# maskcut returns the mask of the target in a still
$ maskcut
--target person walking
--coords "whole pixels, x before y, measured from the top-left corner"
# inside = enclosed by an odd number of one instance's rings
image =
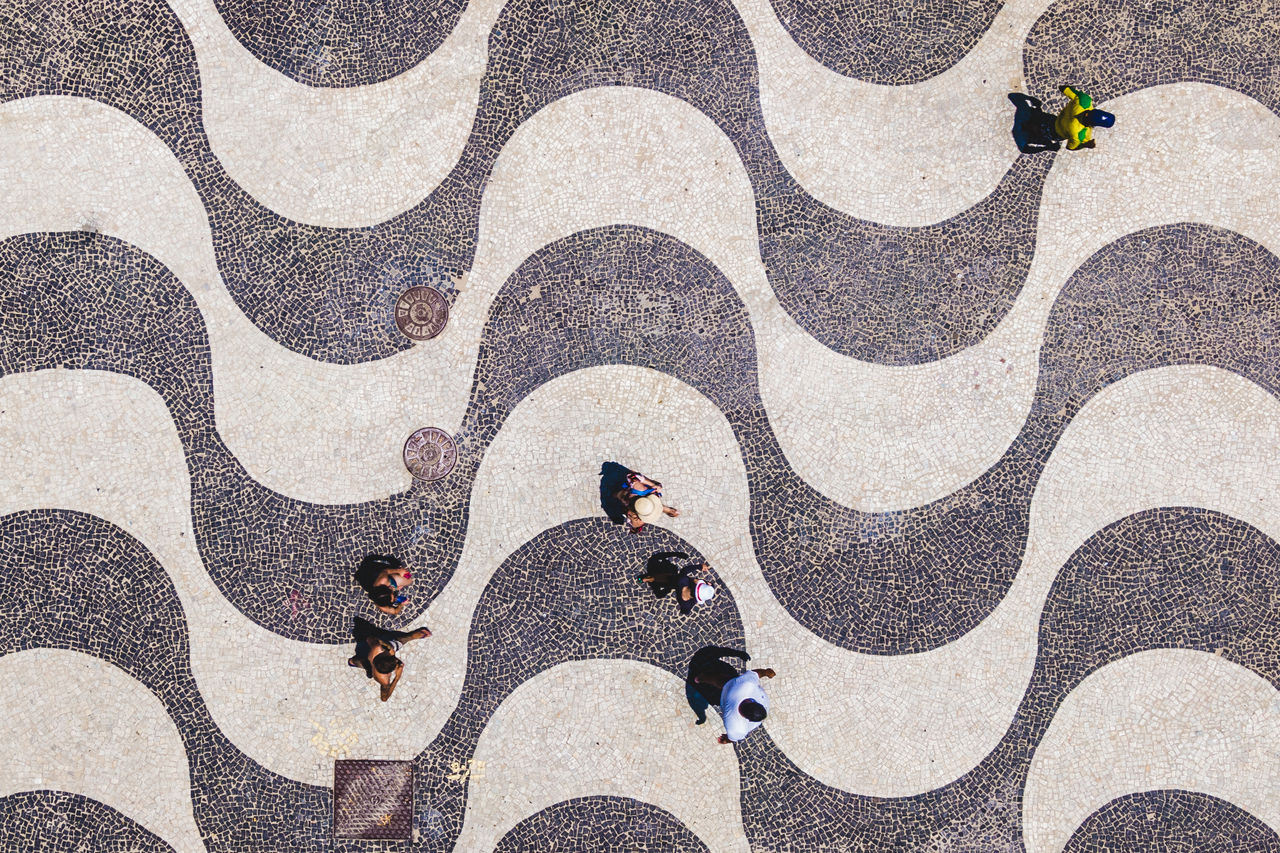
[[[678,517],[680,511],[672,507],[664,506],[661,500],[661,483],[632,470],[626,475],[624,487],[615,493],[614,497],[622,504],[631,533],[640,533],[646,525],[656,522],[663,516]]]
[[[1092,130],[1096,127],[1110,128],[1114,125],[1115,117],[1111,113],[1095,108],[1093,100],[1089,95],[1065,84],[1059,90],[1068,97],[1068,103],[1059,113],[1055,122],[1055,136],[1060,139],[1065,139],[1068,150],[1077,150],[1081,148],[1094,148],[1096,144],[1092,136]]]
[[[720,744],[740,742],[766,719],[770,703],[761,685],[761,678],[772,678],[777,674],[770,668],[748,670],[724,684],[721,694],[721,712],[726,732],[717,739]]]
[[[761,685],[761,678],[775,678],[776,672],[771,668],[755,669],[740,673],[732,665],[720,659],[725,656],[735,656],[746,662],[751,658],[746,652],[717,647],[709,647],[699,651],[691,665],[690,677],[699,694],[709,703],[719,706],[726,731],[716,739],[722,744],[740,742],[766,719],[770,702]]]
[[[407,601],[406,589],[413,581],[413,576],[399,558],[387,555],[369,554],[361,562],[355,573],[356,582],[364,589],[379,611],[391,615],[398,615]]]
[[[1034,153],[1060,150],[1065,140],[1069,150],[1090,149],[1096,146],[1092,133],[1094,127],[1110,127],[1114,125],[1114,115],[1095,108],[1093,99],[1089,95],[1069,86],[1062,86],[1061,91],[1068,96],[1068,104],[1057,114],[1044,111],[1040,100],[1019,92],[1009,93],[1008,98],[1016,107],[1013,135],[1020,151],[1024,153]]]
[[[699,564],[689,564],[680,568],[671,558],[687,559],[689,555],[682,552],[663,552],[651,556],[646,567],[647,574],[640,579],[648,584],[659,599],[675,591],[678,609],[681,613],[687,615],[698,605],[711,600],[717,591],[713,586],[692,576],[696,572],[709,570],[709,565],[704,561]]]
[[[404,663],[395,655],[406,643],[430,637],[432,632],[424,626],[408,633],[381,628],[357,616],[353,628],[353,635],[356,641],[355,655],[348,659],[348,666],[363,668],[367,677],[376,681],[380,687],[380,699],[384,702],[388,701],[403,674]]]

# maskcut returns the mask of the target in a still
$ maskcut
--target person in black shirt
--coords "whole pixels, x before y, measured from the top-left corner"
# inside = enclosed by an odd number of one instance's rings
[[[646,567],[646,575],[640,579],[644,582],[649,583],[655,595],[660,598],[675,592],[679,611],[687,616],[697,604],[710,600],[715,594],[715,588],[709,584],[693,577],[693,573],[709,570],[709,565],[704,561],[699,564],[691,563],[682,567],[677,565],[671,558],[688,559],[689,555],[682,552],[661,552],[650,557]]]

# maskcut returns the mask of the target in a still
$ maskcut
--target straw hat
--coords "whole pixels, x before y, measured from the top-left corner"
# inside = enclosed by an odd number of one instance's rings
[[[656,496],[650,495],[636,498],[632,508],[642,522],[652,523],[660,519],[663,514],[663,504]]]

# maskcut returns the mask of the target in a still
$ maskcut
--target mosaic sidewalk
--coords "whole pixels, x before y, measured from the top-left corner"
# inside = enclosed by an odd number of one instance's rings
[[[1280,165],[1280,16],[1264,3],[1067,0],[703,0],[279,2],[236,0],[0,0],[0,800],[0,850],[345,851],[1043,851],[1280,850]],[[775,672],[764,728],[728,747],[714,708],[701,719],[686,679],[693,656],[710,645],[741,650]],[[1118,118],[1092,151],[1019,154],[1010,91],[1062,106],[1062,83],[1078,85]],[[403,649],[404,674],[389,702],[348,660],[355,620],[433,634]],[[659,477],[679,514],[630,536],[609,504],[610,482],[629,467]],[[638,580],[656,553],[703,561],[718,595],[686,616]],[[351,577],[365,553],[398,554],[415,574],[402,611],[382,614]]]

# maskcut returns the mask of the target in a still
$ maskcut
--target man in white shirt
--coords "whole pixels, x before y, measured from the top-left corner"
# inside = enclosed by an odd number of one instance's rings
[[[760,725],[767,716],[770,701],[762,688],[761,678],[772,678],[776,673],[771,668],[747,671],[728,681],[722,689],[720,705],[726,732],[717,739],[722,744],[742,741],[749,733]]]

